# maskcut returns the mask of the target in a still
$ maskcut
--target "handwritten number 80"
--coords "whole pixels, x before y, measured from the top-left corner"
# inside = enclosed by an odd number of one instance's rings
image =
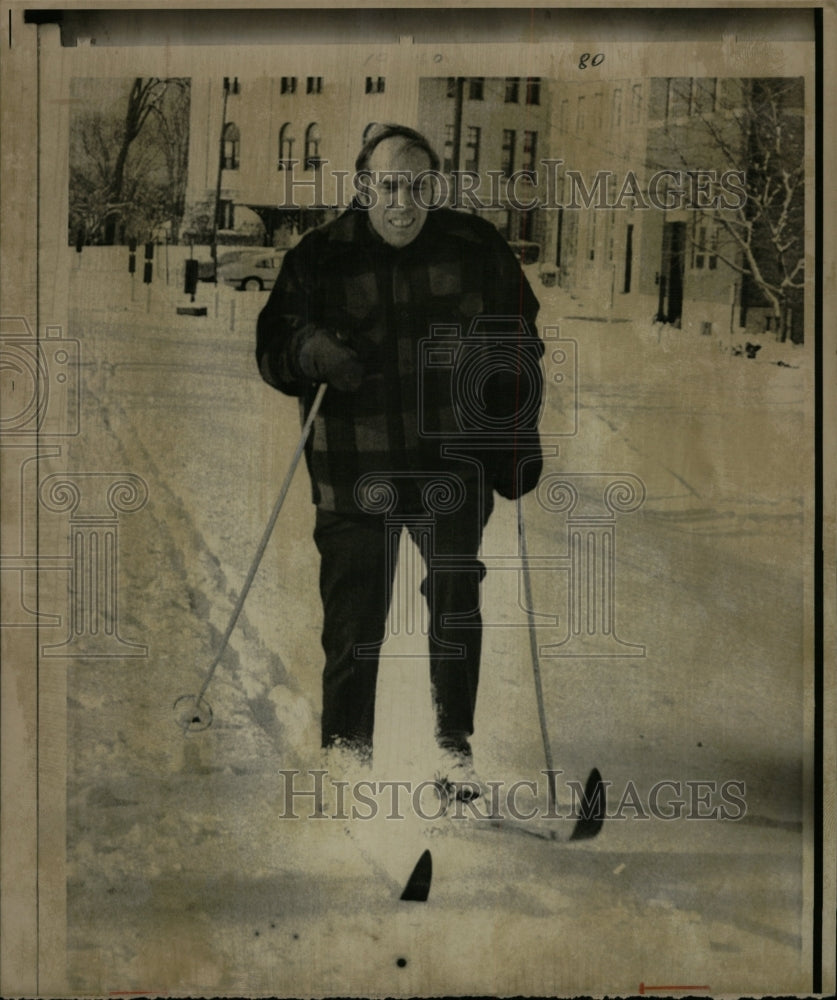
[[[578,66],[579,69],[586,69],[588,64],[594,67],[601,65],[605,58],[605,53],[600,53],[594,54],[591,59],[590,53],[584,53],[580,58]]]

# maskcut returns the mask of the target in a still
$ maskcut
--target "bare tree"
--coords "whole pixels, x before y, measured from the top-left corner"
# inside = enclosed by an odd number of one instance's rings
[[[156,124],[167,172],[168,212],[170,218],[181,221],[184,213],[188,165],[189,140],[190,91],[189,82],[183,79],[168,80],[169,85],[161,105],[155,108]]]
[[[136,78],[130,81],[113,81],[114,88],[121,90],[123,96],[114,102],[84,101],[73,115],[70,172],[70,226],[83,231],[88,242],[116,243],[125,238],[144,239],[163,222],[178,226],[183,213],[188,159],[190,86],[187,79]]]
[[[715,256],[741,276],[742,305],[768,305],[779,339],[802,339],[801,313],[804,284],[804,146],[803,83],[801,79],[764,78],[725,81],[719,95],[708,95],[708,80],[669,80],[668,111],[674,102],[686,115],[667,114],[657,137],[652,166],[693,170],[696,166],[713,168],[718,175],[740,175],[743,197],[725,199],[725,205],[708,207],[693,206],[701,225],[695,225],[692,240],[696,251]]]
[[[148,78],[136,77],[133,82],[128,97],[120,143],[116,155],[108,193],[110,205],[117,205],[122,202],[126,166],[131,146],[140,134],[149,117],[159,106],[166,89],[166,82],[158,78]],[[110,213],[105,223],[105,243],[114,243],[118,218],[115,213]]]

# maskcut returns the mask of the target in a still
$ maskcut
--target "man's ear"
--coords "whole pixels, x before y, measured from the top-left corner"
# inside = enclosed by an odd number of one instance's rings
[[[371,186],[374,180],[372,172],[368,170],[361,170],[356,173],[354,179],[355,195],[355,199],[360,207],[368,209],[374,204],[375,194]]]

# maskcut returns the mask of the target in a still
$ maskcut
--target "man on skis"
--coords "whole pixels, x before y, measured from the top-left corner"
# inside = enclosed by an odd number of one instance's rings
[[[371,761],[379,648],[384,640],[395,569],[391,528],[400,521],[420,548],[428,570],[421,588],[429,608],[429,658],[441,779],[464,797],[478,793],[471,750],[481,653],[480,583],[486,571],[478,557],[483,530],[493,508],[495,492],[510,500],[535,488],[543,465],[537,426],[544,391],[539,361],[544,349],[534,327],[539,304],[513,253],[493,225],[479,217],[433,205],[440,160],[424,136],[406,126],[384,126],[367,141],[357,158],[358,194],[342,216],[306,234],[285,256],[280,275],[258,321],[256,360],[264,380],[284,393],[300,397],[305,415],[321,382],[329,383],[305,450],[316,511],[314,538],[319,553],[323,624],[322,746],[342,748],[363,763]],[[432,518],[429,533],[416,527]]]

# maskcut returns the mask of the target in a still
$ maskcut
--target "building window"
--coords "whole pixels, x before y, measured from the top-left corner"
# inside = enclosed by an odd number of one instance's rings
[[[698,224],[696,220],[694,227],[693,256],[692,264],[694,269],[704,269],[715,270],[717,266],[718,231],[716,226],[712,224]]]
[[[612,99],[612,113],[611,115],[612,127],[617,128],[621,126],[622,120],[622,90],[618,88],[613,90]]]
[[[483,100],[484,88],[484,78],[481,77],[469,78],[469,89],[468,96],[470,100]]]
[[[217,228],[221,230],[230,230],[234,229],[234,204],[232,200],[225,200],[223,199],[218,201],[217,208]]]
[[[602,128],[603,124],[603,105],[604,101],[602,92],[599,92],[593,95],[592,107],[593,127],[598,130]]]
[[[375,77],[367,76],[365,82],[365,90],[366,94],[380,94],[385,92],[385,77]]]
[[[443,173],[450,173],[453,169],[454,124],[445,124],[445,135],[443,155]]]
[[[297,83],[297,78],[293,76],[282,76],[280,83],[280,91],[282,95],[286,94],[290,95],[296,93]]]
[[[507,177],[513,173],[514,169],[516,134],[515,130],[508,130],[504,129],[503,134],[501,162],[501,167],[503,174]]]
[[[322,94],[323,79],[322,76],[309,76],[306,80],[306,93],[310,95]]]
[[[291,162],[293,154],[293,149],[294,139],[292,131],[292,123],[288,122],[281,126],[279,133],[278,166],[279,170],[291,169]]]
[[[447,77],[446,94],[446,98],[455,98],[457,90],[457,78],[452,76]]]
[[[479,161],[481,129],[470,125],[467,129],[465,149],[465,158],[464,169],[467,171],[476,172],[479,168]]]
[[[696,78],[693,80],[691,113],[698,115],[709,114],[715,111],[717,94],[717,78]]]
[[[322,162],[320,155],[320,145],[321,137],[319,127],[317,123],[310,123],[306,130],[305,136],[304,167],[305,170],[316,170],[321,166]]]
[[[518,103],[519,99],[519,90],[520,78],[516,77],[510,77],[505,79],[505,103]]]
[[[630,123],[635,124],[639,123],[641,119],[642,109],[642,84],[636,84],[632,86],[630,117]]]
[[[668,78],[666,116],[670,118],[680,118],[689,114],[690,106],[691,78]]]
[[[531,77],[526,79],[526,105],[539,105],[540,101],[541,77]]]
[[[222,168],[226,170],[234,170],[239,168],[240,156],[240,132],[237,126],[233,122],[229,122],[224,126],[223,135]]]
[[[233,95],[238,95],[240,92],[240,88],[239,79],[236,77],[233,78],[225,77],[223,85],[226,93]]]
[[[586,123],[586,113],[585,96],[579,96],[577,100],[576,129],[579,132],[584,130]]]
[[[522,170],[534,173],[537,153],[537,131],[524,131],[522,165]]]

